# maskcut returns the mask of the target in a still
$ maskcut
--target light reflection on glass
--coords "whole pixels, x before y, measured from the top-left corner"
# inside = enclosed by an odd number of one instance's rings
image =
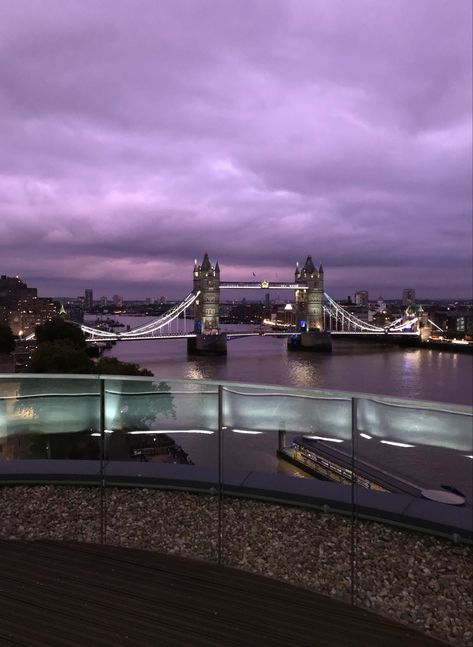
[[[126,433],[130,435],[140,435],[144,434],[148,435],[171,434],[198,434],[211,435],[215,433],[210,430],[188,429],[180,430],[174,429],[172,430],[139,430],[127,431]]]
[[[410,444],[393,441],[384,440],[380,440],[380,443],[393,446],[406,448],[413,447],[415,446],[411,444]]]
[[[305,435],[304,438],[312,439],[315,440],[319,440],[329,442],[342,443],[343,441],[342,439],[327,437],[315,435]]]

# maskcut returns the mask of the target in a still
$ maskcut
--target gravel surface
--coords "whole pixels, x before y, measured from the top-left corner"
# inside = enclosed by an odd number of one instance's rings
[[[462,647],[473,646],[473,549],[426,535],[400,530],[375,522],[358,522],[354,534],[349,519],[331,514],[324,514],[299,508],[239,499],[226,499],[223,510],[222,557],[226,564],[279,579],[345,600],[350,600],[352,570],[351,565],[352,539],[356,541],[356,603],[419,629],[428,634]],[[218,543],[218,500],[212,497],[147,489],[112,489],[105,491],[106,541],[111,544],[155,550],[208,560],[216,560]],[[0,486],[1,538],[53,538],[99,543],[101,495],[98,489],[60,486]]]

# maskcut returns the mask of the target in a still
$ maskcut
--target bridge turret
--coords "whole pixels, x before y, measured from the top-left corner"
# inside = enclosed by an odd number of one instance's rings
[[[196,259],[195,262],[193,273],[193,293],[195,294],[200,290],[201,284],[201,268],[198,264]]]
[[[207,252],[205,252],[203,261],[201,267],[202,272],[207,272],[211,270],[212,268],[209,257]]]
[[[309,255],[306,260],[303,270],[303,274],[306,276],[310,276],[314,274],[316,270],[311,256]]]

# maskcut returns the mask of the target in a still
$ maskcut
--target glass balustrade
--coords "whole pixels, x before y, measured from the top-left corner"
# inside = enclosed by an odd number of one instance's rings
[[[218,559],[219,521],[218,476],[218,387],[195,381],[180,382],[156,379],[116,378],[104,379],[104,477],[106,504],[106,540],[110,543],[171,552],[212,561]]]
[[[99,378],[54,375],[31,377],[16,375],[0,375],[0,480],[3,486],[0,490],[2,513],[1,536],[11,538],[50,538],[97,542],[101,541],[102,497],[100,490],[102,469],[100,427],[100,382]]]
[[[332,484],[318,480],[324,473],[324,468],[310,449],[311,444],[343,445],[346,452],[351,456],[351,399],[337,394],[305,391],[291,391],[281,388],[234,384],[221,387],[223,444],[222,459],[222,478],[225,495],[222,515],[223,551],[224,562],[231,566],[248,569],[308,587],[319,592],[344,599],[351,599],[351,562],[352,530],[349,515],[337,515],[321,509],[321,500],[330,500]],[[288,497],[297,502],[312,500],[312,506],[305,510],[281,504]],[[348,508],[350,491],[344,503]]]
[[[357,479],[370,474],[369,489],[357,487],[355,503],[356,535],[354,598],[357,604],[410,624],[416,624],[442,638],[449,639],[444,622],[445,613],[457,618],[460,625],[467,624],[471,608],[471,552],[466,547],[452,544],[451,523],[471,532],[472,518],[471,512],[473,488],[472,441],[473,435],[471,409],[464,407],[368,396],[354,398],[354,470]],[[366,520],[367,505],[412,528],[414,532],[399,531],[384,523]],[[423,523],[450,537],[433,541],[429,535],[414,531]],[[432,613],[432,601],[443,605],[441,614]]]

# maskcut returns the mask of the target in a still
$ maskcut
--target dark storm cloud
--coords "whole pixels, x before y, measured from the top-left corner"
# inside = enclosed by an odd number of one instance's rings
[[[465,0],[399,0],[395,2],[330,0],[195,1],[105,0],[99,3],[51,0],[35,3],[20,1],[0,6],[0,109],[2,144],[0,155],[0,272],[20,275],[49,295],[88,288],[140,296],[168,293],[178,297],[189,289],[193,260],[206,250],[221,263],[224,278],[291,276],[296,261],[310,253],[325,265],[327,288],[343,295],[364,287],[393,297],[408,285],[429,296],[468,296],[471,286],[471,4]]]

